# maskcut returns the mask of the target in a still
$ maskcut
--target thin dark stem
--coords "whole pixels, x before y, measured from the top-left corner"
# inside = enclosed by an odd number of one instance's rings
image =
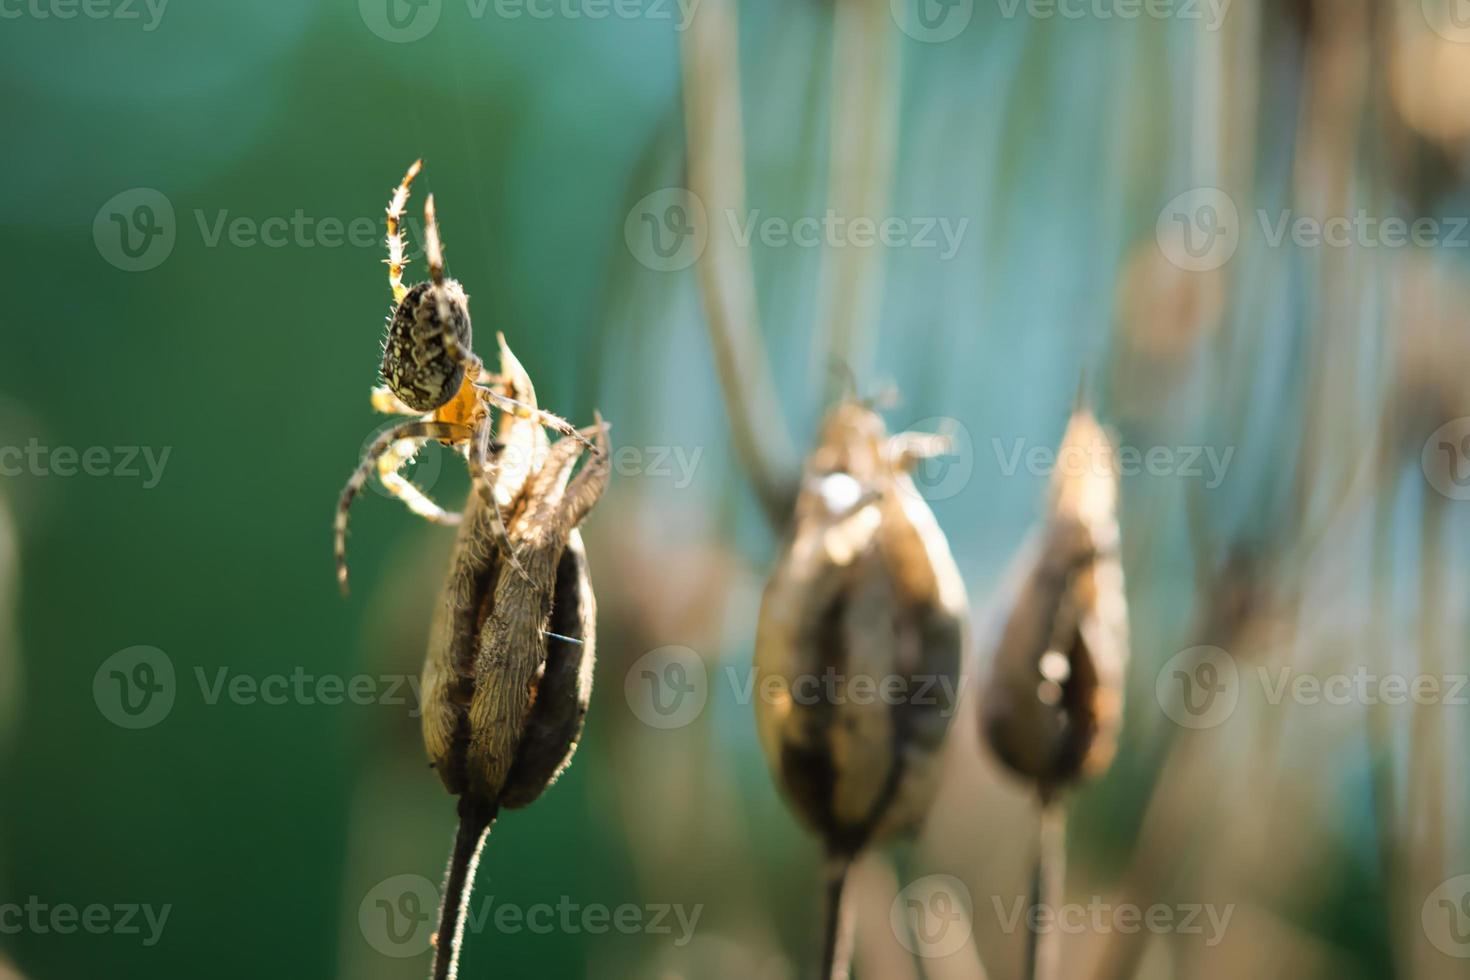
[[[1062,900],[1065,877],[1065,809],[1047,793],[1043,793],[1040,806],[1037,854],[1033,872],[1027,929],[1027,941],[1023,976],[1029,980],[1056,980],[1060,977],[1059,964],[1059,931],[1053,927],[1043,935],[1033,926],[1043,918],[1042,908],[1051,906],[1053,913]],[[1054,921],[1055,914],[1045,917]]]
[[[465,915],[481,853],[498,810],[498,805],[464,796],[459,800],[459,823],[446,875],[437,933],[433,980],[453,980],[458,974],[458,961],[463,938]]]
[[[845,855],[833,855],[828,858],[826,869],[826,891],[821,980],[848,980],[851,951],[851,937],[845,925],[842,905],[844,889],[852,858]]]

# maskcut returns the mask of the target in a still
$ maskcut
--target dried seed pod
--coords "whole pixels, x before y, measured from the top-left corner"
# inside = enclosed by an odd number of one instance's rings
[[[1104,771],[1112,759],[1122,721],[1124,671],[1128,654],[1127,617],[1116,514],[1117,466],[1110,437],[1088,410],[1079,406],[1071,418],[1058,453],[1047,515],[1040,532],[1040,541],[993,658],[982,707],[982,733],[1001,760],[1015,772],[1035,782],[1044,799],[1063,784]]]
[[[925,814],[937,788],[938,752],[949,726],[957,698],[967,607],[964,587],[941,530],[908,474],[918,458],[944,451],[943,439],[905,434],[889,438],[881,418],[862,402],[841,402],[824,420],[819,444],[806,463],[790,536],[763,595],[754,657],[762,696],[755,703],[762,747],[777,782],[801,818],[822,836],[831,855],[844,863],[864,847],[915,827]]]
[[[428,757],[450,791],[511,808],[527,805],[564,769],[574,751],[590,695],[595,637],[595,605],[578,525],[606,488],[609,473],[605,425],[594,428],[599,450],[575,477],[571,474],[585,447],[569,437],[550,446],[536,421],[507,415],[502,424],[493,489],[505,521],[508,539],[526,574],[518,573],[496,549],[488,503],[478,494],[470,499],[434,625],[423,675],[423,730]],[[512,356],[503,368],[521,402],[536,405],[529,380]]]
[[[572,473],[586,446],[569,436],[550,445],[535,413],[535,395],[528,376],[501,339],[503,389],[529,411],[503,414],[491,454],[490,499],[480,493],[470,495],[434,623],[422,680],[422,728],[428,757],[448,789],[460,797],[460,825],[445,887],[434,977],[454,977],[462,932],[464,899],[473,881],[479,850],[500,807],[521,808],[535,800],[569,763],[580,736],[591,693],[595,648],[595,604],[578,525],[602,495],[609,478],[607,427],[601,421],[588,432],[597,447],[577,474]],[[505,529],[503,545],[499,544],[493,507],[499,508]],[[519,567],[501,549],[504,544],[515,552]]]

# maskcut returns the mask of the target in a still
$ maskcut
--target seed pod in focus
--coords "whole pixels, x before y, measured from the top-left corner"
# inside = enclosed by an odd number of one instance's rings
[[[937,789],[938,755],[955,709],[967,610],[964,587],[943,534],[908,473],[921,457],[944,451],[944,439],[910,434],[889,437],[880,417],[863,403],[847,399],[825,418],[819,444],[806,463],[789,538],[764,593],[756,636],[757,722],[763,749],[776,781],[800,817],[822,837],[832,857],[847,861],[865,847],[916,827],[926,813]]]
[[[605,489],[609,474],[605,426],[596,427],[599,449],[574,478],[571,474],[585,447],[569,437],[550,445],[537,421],[506,413],[500,425],[492,489],[504,519],[508,540],[526,574],[518,573],[496,546],[489,506],[481,495],[471,495],[435,621],[423,675],[424,710],[422,723],[428,757],[450,791],[513,808],[531,803],[565,766],[575,748],[590,695],[595,635],[595,605],[578,525]],[[504,345],[502,374],[509,396],[534,409],[535,395],[527,375]]]
[[[1040,542],[994,653],[981,711],[982,735],[1006,766],[1036,784],[1044,801],[1062,785],[1103,772],[1112,759],[1122,721],[1124,673],[1128,654],[1127,617],[1116,514],[1117,468],[1112,442],[1089,410],[1080,406],[1072,415],[1057,456],[1046,517],[1039,531]]]
[[[464,922],[464,899],[474,879],[479,850],[500,808],[520,808],[534,801],[569,764],[580,736],[591,694],[595,639],[595,603],[578,525],[599,499],[609,480],[608,428],[601,421],[590,431],[598,451],[590,454],[580,472],[572,474],[586,447],[577,438],[565,437],[550,445],[535,412],[535,394],[527,375],[501,338],[502,393],[526,409],[502,414],[491,451],[489,486],[506,531],[499,542],[491,503],[479,492],[470,495],[432,630],[422,681],[422,729],[428,758],[450,792],[460,796],[460,825],[444,891],[434,976],[454,977]],[[518,568],[502,550],[507,544],[518,560]]]

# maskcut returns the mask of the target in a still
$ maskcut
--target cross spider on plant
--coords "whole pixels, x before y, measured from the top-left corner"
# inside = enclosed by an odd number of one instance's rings
[[[426,199],[424,235],[429,281],[405,287],[401,275],[406,262],[400,223],[412,184],[423,163],[415,160],[394,191],[387,209],[387,261],[394,304],[388,323],[381,372],[384,385],[372,389],[372,406],[384,413],[418,416],[386,430],[372,443],[341,493],[334,522],[337,578],[345,595],[347,588],[346,538],[350,505],[375,468],[384,487],[417,514],[437,524],[458,525],[462,515],[444,509],[398,471],[428,442],[438,440],[467,458],[474,488],[487,502],[497,546],[519,574],[526,575],[512,548],[493,492],[499,446],[493,440],[492,409],[541,424],[599,451],[585,436],[566,421],[534,406],[534,393],[521,400],[512,372],[503,377],[488,374],[481,359],[473,352],[468,297],[459,281],[446,277],[432,194]]]

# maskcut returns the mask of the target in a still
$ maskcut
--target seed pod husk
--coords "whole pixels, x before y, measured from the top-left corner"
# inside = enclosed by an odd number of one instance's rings
[[[982,735],[1001,760],[1015,772],[1036,784],[1044,799],[1062,785],[1103,772],[1112,759],[1122,721],[1124,672],[1128,655],[1127,616],[1116,513],[1117,469],[1112,442],[1089,410],[1079,407],[1071,418],[1058,453],[1046,516],[1039,531],[1039,543],[992,659],[981,711]]]
[[[511,544],[526,575],[515,570],[496,547],[492,516],[482,497],[473,494],[466,507],[451,567],[436,614],[423,675],[423,731],[428,758],[450,791],[511,809],[529,804],[564,770],[575,749],[590,698],[595,650],[595,606],[583,543],[576,527],[604,491],[609,475],[605,425],[595,429],[598,448],[575,477],[571,474],[586,447],[572,437],[550,444],[536,421],[507,415],[501,422],[493,488]],[[535,394],[528,377],[502,340],[502,373],[512,398],[535,407]]]
[[[818,446],[808,459],[797,498],[794,525],[763,595],[756,640],[756,717],[762,746],[775,780],[801,819],[821,836],[832,856],[849,859],[863,848],[914,828],[928,811],[938,785],[938,756],[956,705],[967,609],[964,587],[941,529],[908,474],[919,456],[933,452],[933,437],[889,436],[880,417],[865,405],[848,399],[832,410],[824,421]]]

